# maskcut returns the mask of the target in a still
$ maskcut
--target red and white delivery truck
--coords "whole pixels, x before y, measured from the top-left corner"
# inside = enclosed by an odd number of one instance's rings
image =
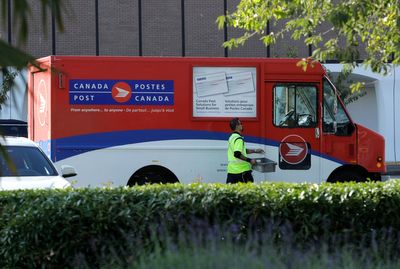
[[[38,60],[43,69],[30,67],[28,121],[30,138],[39,143],[56,165],[71,164],[78,170],[77,186],[128,185],[156,182],[225,182],[227,166],[227,140],[230,134],[229,122],[232,117],[239,117],[244,124],[244,135],[248,148],[263,148],[266,154],[249,156],[268,160],[269,164],[253,172],[255,181],[320,182],[379,180],[381,174],[386,171],[384,156],[384,137],[352,121],[322,65],[318,63],[304,71],[296,65],[299,59],[189,58],[49,56]]]

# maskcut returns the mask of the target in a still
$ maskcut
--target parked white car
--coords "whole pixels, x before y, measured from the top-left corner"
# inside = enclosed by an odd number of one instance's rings
[[[0,142],[1,146],[0,153],[0,190],[33,189],[44,189],[48,188],[53,189],[65,188],[71,186],[71,183],[65,179],[76,175],[75,169],[70,166],[61,166],[61,176],[52,162],[38,146],[35,142],[23,137],[0,137]]]

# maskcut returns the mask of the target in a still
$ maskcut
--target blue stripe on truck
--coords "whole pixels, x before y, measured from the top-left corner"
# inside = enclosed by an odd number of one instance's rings
[[[90,134],[57,139],[51,141],[52,146],[51,147],[52,151],[50,155],[51,159],[55,162],[94,150],[97,150],[112,147],[145,142],[159,141],[192,139],[217,140],[227,141],[231,133],[219,132],[200,131],[196,130],[159,129],[157,130],[136,130]],[[279,147],[279,142],[254,136],[245,136],[246,142],[278,147]],[[317,156],[321,155],[322,158],[327,159],[341,164],[345,164],[343,162],[326,155],[322,155],[317,151],[311,150],[311,154]]]

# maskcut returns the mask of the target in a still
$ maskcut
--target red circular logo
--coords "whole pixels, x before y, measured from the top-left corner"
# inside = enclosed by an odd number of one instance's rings
[[[279,149],[280,154],[284,161],[288,163],[293,165],[301,163],[306,157],[308,153],[308,147],[306,141],[301,137],[297,135],[289,135],[282,140],[280,144]]]
[[[125,82],[119,82],[115,84],[114,84],[112,88],[112,96],[115,101],[119,103],[123,103],[129,101],[131,97],[132,93],[131,87]]]

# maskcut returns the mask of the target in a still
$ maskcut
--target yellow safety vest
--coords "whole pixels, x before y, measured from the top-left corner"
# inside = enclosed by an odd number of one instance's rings
[[[239,134],[235,132],[230,135],[228,142],[228,149],[227,153],[228,157],[228,170],[227,168],[228,173],[233,174],[238,174],[251,170],[251,164],[248,162],[235,157],[234,154],[235,151],[239,151],[246,157],[247,157],[245,144],[244,141],[243,137]]]

